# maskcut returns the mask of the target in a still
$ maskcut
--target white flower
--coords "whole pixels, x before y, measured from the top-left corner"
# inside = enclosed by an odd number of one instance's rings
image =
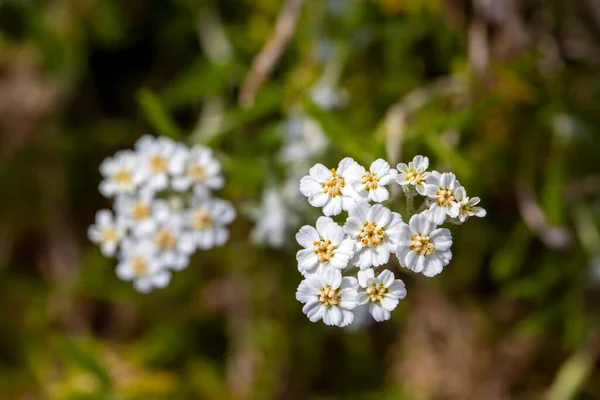
[[[459,213],[458,218],[460,222],[465,222],[469,217],[474,216],[482,218],[486,216],[487,212],[484,208],[476,206],[480,201],[480,197],[475,197],[471,198],[467,197],[466,191],[464,187],[460,187],[456,192],[456,200],[458,201],[459,209]]]
[[[367,290],[358,293],[357,301],[360,305],[369,303],[369,311],[373,317],[378,323],[389,319],[392,311],[396,308],[400,300],[406,296],[406,290],[403,281],[395,278],[394,274],[388,270],[384,270],[375,278],[373,269],[369,269],[365,271],[360,271],[358,277],[359,285]]]
[[[189,230],[185,235],[189,237],[199,248],[204,250],[223,245],[229,239],[229,233],[226,226],[234,220],[236,213],[230,202],[223,200],[210,198],[197,200],[193,203],[191,208],[185,212],[185,221]]]
[[[329,217],[319,217],[316,222],[316,228],[307,225],[302,227],[296,235],[296,240],[304,249],[298,251],[296,257],[299,264],[298,267],[301,272],[311,273],[316,271],[317,268],[333,267],[341,270],[347,267],[349,261],[353,255],[354,243],[352,239],[346,237],[342,228]]]
[[[177,270],[181,270],[188,266],[190,256],[196,249],[196,244],[191,236],[184,231],[185,227],[182,214],[174,212],[163,212],[159,211],[154,217],[157,223],[156,228],[150,235],[151,240],[156,248],[156,258],[161,262],[163,266]],[[157,209],[169,207],[166,201],[157,201]]]
[[[104,178],[99,187],[99,191],[106,197],[111,197],[120,194],[129,194],[134,193],[137,188],[145,178],[145,173],[139,166],[137,155],[131,151],[119,151],[112,157],[107,158],[100,164],[100,171]]]
[[[126,229],[125,225],[121,219],[114,219],[112,213],[108,210],[101,210],[96,213],[95,224],[88,228],[88,236],[91,241],[100,245],[101,251],[104,256],[109,257],[114,255],[120,241],[124,238]]]
[[[268,188],[263,191],[262,201],[260,208],[251,210],[250,215],[256,222],[254,227],[251,232],[251,238],[254,243],[261,244],[265,244],[277,248],[282,247],[287,237],[287,233],[292,221],[295,219],[291,212],[286,205],[279,190],[275,188]]]
[[[115,212],[121,217],[128,228],[130,228],[135,235],[141,235],[148,234],[156,228],[156,220],[153,215],[155,206],[152,193],[147,191],[143,191],[134,195],[123,195],[118,197],[114,205]]]
[[[356,174],[360,170],[360,166],[351,158],[344,158],[339,164],[337,169],[333,168],[330,170],[321,164],[317,164],[309,169],[309,174],[301,178],[300,183],[300,190],[304,196],[308,197],[309,203],[315,207],[323,207],[323,213],[327,216],[331,216],[340,214],[342,210],[349,210],[356,202],[358,196],[348,183],[347,178],[352,175]]]
[[[316,322],[322,319],[326,325],[331,325],[343,327],[352,323],[354,319],[354,315],[352,311],[357,305],[357,291],[358,283],[355,277],[342,277],[341,272],[334,268],[327,268],[312,275],[310,275],[300,283],[296,293],[296,299],[304,304],[303,311],[308,317],[311,322]]]
[[[171,139],[167,137],[159,137],[155,138],[148,135],[144,135],[136,142],[135,146],[140,162],[140,167],[144,172],[146,176],[145,188],[151,191],[158,191],[165,190],[169,185],[169,170],[173,168],[173,156],[178,148],[177,144]]]
[[[150,291],[154,288],[163,288],[167,286],[170,281],[171,275],[169,271],[162,268],[161,262],[156,256],[156,248],[150,241],[129,241],[125,243],[121,252],[120,261],[116,269],[117,276],[121,279],[127,281],[134,280],[134,286],[139,292],[146,293]]]
[[[205,197],[213,190],[222,188],[224,183],[224,179],[221,173],[221,166],[218,160],[214,157],[211,149],[201,145],[195,145],[189,152],[177,154],[174,158],[173,168],[172,171],[174,175],[172,186],[176,191],[184,191],[192,187],[198,196]]]
[[[391,211],[380,204],[370,205],[367,203],[361,203],[356,205],[349,210],[349,216],[344,226],[344,232],[350,236],[355,242],[355,252],[353,263],[362,270],[364,270],[372,266],[379,266],[388,262],[390,255],[398,242],[399,229],[401,225],[402,221],[401,215]]]
[[[368,172],[364,167],[360,166],[348,174],[348,181],[359,196],[370,199],[371,201],[378,202],[383,202],[389,198],[389,192],[384,186],[388,184],[391,180],[390,166],[384,159],[376,159],[371,165]]]
[[[436,228],[436,225],[427,216],[423,214],[417,214],[412,216],[408,224],[403,223],[400,227],[399,243],[396,249],[396,253],[401,265],[408,268],[417,273],[421,272],[426,276],[431,277],[440,273],[446,265],[450,262],[452,255],[450,248],[452,244],[452,238],[449,230],[444,228]]]
[[[425,195],[434,200],[430,206],[428,216],[435,224],[439,225],[443,223],[447,216],[454,218],[458,217],[459,211],[459,206],[456,197],[458,190],[461,186],[453,173],[445,173],[441,174],[434,170],[427,179],[427,183],[425,187]]]
[[[408,165],[401,163],[397,164],[397,168],[398,174],[394,177],[397,183],[404,187],[408,185],[413,186],[420,195],[425,195],[425,189],[426,181],[430,174],[430,173],[426,171],[429,165],[429,158],[417,154]]]

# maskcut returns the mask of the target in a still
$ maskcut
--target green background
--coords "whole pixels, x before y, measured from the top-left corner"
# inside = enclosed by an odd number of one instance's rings
[[[284,2],[273,0],[52,0],[2,0],[0,4],[0,399],[413,399],[600,398],[599,328],[600,248],[600,163],[600,11],[588,0],[475,1],[409,0],[327,0],[285,1],[298,4],[298,21],[273,70],[257,89],[254,104],[242,106],[238,100],[253,60],[269,39]],[[245,210],[258,202],[265,184],[281,184],[289,175],[289,167],[276,156],[282,144],[281,123],[299,113],[319,123],[330,144],[311,160],[333,166],[347,155],[366,165],[378,157],[407,162],[417,153],[429,156],[435,169],[454,171],[470,194],[480,196],[489,216],[452,228],[454,260],[434,280],[399,269],[396,259],[389,266],[407,283],[408,295],[388,322],[350,331],[308,322],[293,294],[301,278],[296,268],[294,232],[302,224],[312,224],[319,212],[301,205],[282,249],[256,245],[247,239],[254,223]],[[96,210],[111,206],[97,191],[100,161],[120,149],[129,148],[144,133],[169,136],[187,143],[204,143],[213,147],[224,166],[227,183],[219,195],[233,202],[239,211],[227,246],[196,254],[187,270],[175,274],[169,288],[143,296],[114,275],[115,260],[104,258],[85,236]],[[325,84],[345,92],[346,102],[332,109],[315,103],[310,88]],[[403,212],[401,200],[393,208]]]

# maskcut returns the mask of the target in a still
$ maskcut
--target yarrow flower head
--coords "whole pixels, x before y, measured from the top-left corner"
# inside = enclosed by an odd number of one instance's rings
[[[357,300],[360,305],[368,304],[370,313],[377,322],[388,320],[401,299],[405,298],[407,292],[403,281],[395,278],[394,274],[388,270],[384,270],[376,277],[373,269],[369,269],[358,274],[358,281],[360,286],[364,291],[359,292]]]
[[[327,268],[318,273],[312,274],[302,281],[298,288],[296,295],[297,300],[304,304],[303,311],[313,323],[322,319],[325,324],[343,327],[352,323],[354,319],[354,315],[352,311],[357,305],[357,291],[358,283],[356,278],[352,277],[342,277],[341,273],[337,270],[332,268]]]
[[[445,228],[438,228],[425,214],[417,214],[412,216],[408,224],[403,223],[400,227],[400,231],[399,242],[396,249],[396,253],[401,265],[408,268],[417,273],[421,272],[426,276],[432,277],[440,273],[444,267],[449,263],[452,258],[452,254],[450,250],[452,243],[452,238],[449,230]]]
[[[358,163],[351,158],[344,158],[339,164],[337,168],[329,169],[321,164],[317,164],[309,170],[309,175],[303,177],[300,182],[300,190],[303,195],[307,197],[310,204],[315,207],[322,207],[325,216],[332,216],[340,214],[343,210],[348,211],[359,199],[357,194],[352,188],[348,181],[353,176],[360,174],[361,168]]]
[[[430,207],[428,215],[433,222],[438,225],[443,224],[447,217],[454,218],[458,217],[459,211],[459,205],[456,197],[458,191],[461,186],[453,173],[441,173],[434,171],[427,179],[427,183],[425,187],[425,194],[433,201]]]
[[[299,270],[304,274],[314,272],[318,269],[328,268],[345,269],[354,253],[354,244],[352,240],[345,235],[343,229],[329,217],[318,217],[316,224],[316,229],[311,226],[303,226],[296,235],[297,241],[304,249],[298,251],[296,256]]]
[[[456,199],[458,203],[459,209],[458,219],[462,224],[470,217],[474,216],[482,218],[486,216],[487,214],[486,210],[483,208],[476,205],[480,203],[480,197],[475,197],[471,198],[467,196],[466,191],[463,187],[459,187],[456,193]]]
[[[121,151],[105,160],[99,167],[104,179],[100,184],[100,192],[107,197],[115,197],[114,208],[115,217],[108,209],[97,213],[96,223],[89,228],[88,235],[93,242],[99,244],[105,256],[117,256],[120,261],[117,270],[117,275],[124,280],[133,281],[136,289],[142,293],[168,285],[171,277],[171,270],[181,270],[189,264],[190,256],[198,249],[208,249],[225,243],[229,236],[226,227],[235,217],[235,211],[230,203],[213,197],[211,190],[222,187],[223,179],[220,173],[221,167],[208,148],[198,145],[191,149],[166,137],[154,137],[145,135],[135,145],[136,151]]]
[[[348,180],[352,187],[359,196],[374,202],[382,202],[389,199],[389,193],[385,186],[389,184],[392,178],[392,175],[389,163],[382,159],[378,159],[371,164],[368,172],[364,167],[354,168],[348,173]]]
[[[115,219],[110,210],[101,210],[96,213],[96,223],[88,228],[88,235],[91,241],[100,245],[102,254],[109,257],[114,255],[120,242],[125,238],[126,227],[123,219]]]
[[[355,254],[352,262],[362,270],[372,267],[376,267],[387,263],[394,248],[397,244],[399,229],[402,219],[401,215],[391,211],[380,204],[370,205],[367,203],[362,203],[351,208],[348,214],[349,216],[344,226],[344,232],[355,242]]]
[[[389,262],[391,254],[396,254],[401,266],[428,277],[438,275],[452,259],[452,237],[449,230],[438,226],[447,221],[459,226],[472,216],[484,217],[486,211],[477,205],[481,200],[477,197],[469,198],[454,174],[428,171],[429,158],[417,155],[410,163],[397,165],[398,170],[392,169],[384,159],[378,159],[372,163],[368,171],[350,158],[343,159],[337,169],[329,170],[321,164],[314,165],[300,181],[300,190],[314,207],[322,207],[324,216],[317,218],[316,227],[308,225],[302,227],[295,237],[303,248],[297,252],[298,269],[305,278],[297,289],[296,297],[304,306],[303,311],[313,323],[323,319],[325,324],[338,326],[363,325],[368,314],[377,322],[388,320],[399,303],[407,295],[403,280],[396,279],[394,273],[384,267]],[[407,199],[408,223],[403,222],[402,216],[380,203],[389,199],[389,192],[385,186],[393,181],[402,186]],[[346,210],[348,215],[342,228],[330,217],[341,213]],[[414,212],[414,198],[418,195],[424,196],[419,211]],[[385,268],[376,273],[377,268]]]
[[[397,183],[403,187],[413,187],[419,195],[425,195],[425,187],[426,181],[430,174],[427,170],[429,166],[429,158],[418,155],[417,154],[409,164],[399,163],[397,166],[397,174],[395,174],[394,178]]]

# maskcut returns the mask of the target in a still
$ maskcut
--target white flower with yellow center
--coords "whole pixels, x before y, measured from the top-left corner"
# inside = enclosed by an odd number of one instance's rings
[[[457,192],[461,186],[453,173],[440,173],[434,170],[428,178],[425,188],[425,194],[433,202],[430,206],[428,216],[435,224],[440,225],[446,220],[446,216],[453,218],[458,217],[460,211],[457,199]]]
[[[366,290],[360,292],[357,298],[358,304],[368,304],[370,313],[377,322],[381,322],[389,319],[392,311],[396,308],[400,300],[405,298],[407,292],[403,281],[395,278],[394,274],[388,270],[384,270],[376,277],[373,269],[359,272],[358,279],[359,285]]]
[[[134,287],[140,292],[145,293],[149,292],[154,288],[164,288],[169,284],[171,276],[170,272],[163,268],[161,261],[156,256],[156,248],[152,242],[146,241],[129,241],[124,244],[120,257],[120,261],[116,269],[116,273],[119,278],[126,281],[133,281]]]
[[[351,158],[344,158],[339,164],[337,169],[333,168],[330,170],[321,164],[317,164],[309,169],[309,174],[301,178],[300,183],[300,190],[303,195],[307,197],[310,204],[315,207],[322,207],[325,216],[332,216],[340,214],[344,210],[348,210],[360,199],[347,180],[349,177],[360,173],[360,165]]]
[[[236,216],[235,210],[230,202],[219,199],[210,198],[206,199],[196,200],[192,205],[185,213],[186,231],[185,236],[191,240],[197,247],[204,250],[223,245],[229,239],[229,233],[226,226],[234,220]]]
[[[355,253],[352,262],[362,270],[375,266],[379,266],[388,262],[390,255],[397,244],[399,231],[402,221],[401,215],[391,211],[380,204],[370,205],[366,203],[361,203],[356,205],[349,210],[349,216],[343,228],[345,233],[351,237],[355,243]]]
[[[114,255],[119,244],[125,238],[126,228],[124,221],[118,218],[115,220],[112,213],[108,210],[101,210],[96,213],[95,224],[88,228],[88,236],[91,241],[100,245],[101,252],[104,256],[109,257]]]
[[[153,192],[164,190],[169,186],[169,170],[173,168],[173,157],[177,150],[181,148],[171,139],[167,137],[154,137],[147,135],[140,138],[134,145],[140,161],[140,167],[144,172],[146,176],[146,180],[143,187]]]
[[[352,171],[352,174],[349,174],[348,181],[352,186],[352,187],[360,197],[376,202],[383,202],[389,198],[389,193],[385,186],[389,184],[392,178],[390,166],[384,159],[376,159],[370,166],[369,171],[366,171],[364,167],[360,166]]]
[[[412,216],[408,224],[403,223],[400,227],[399,242],[395,250],[401,266],[408,268],[417,273],[422,273],[426,276],[431,277],[439,274],[452,258],[452,254],[450,249],[452,244],[452,238],[449,230],[444,228],[437,228],[436,224],[429,219],[427,215],[420,213]]]
[[[115,212],[122,217],[124,222],[131,231],[136,235],[143,235],[148,234],[156,228],[156,220],[154,217],[154,211],[155,205],[152,193],[144,191],[131,196],[129,195],[119,196],[116,200],[114,206]]]
[[[316,229],[311,226],[303,226],[296,235],[296,240],[304,249],[298,251],[296,255],[299,270],[304,274],[314,272],[319,268],[323,268],[332,267],[340,270],[346,268],[353,255],[354,243],[352,239],[346,237],[342,228],[329,217],[319,217],[316,222]]]
[[[409,164],[399,163],[397,166],[397,173],[394,178],[398,184],[404,187],[411,186],[421,195],[425,195],[425,187],[427,179],[430,174],[427,170],[429,166],[429,158],[417,154]]]
[[[122,194],[131,194],[135,192],[140,184],[144,181],[146,175],[139,165],[139,160],[136,154],[131,151],[119,151],[112,157],[107,158],[100,164],[100,171],[104,178],[99,187],[100,193],[106,197],[111,197]]]
[[[175,157],[172,171],[174,176],[172,184],[173,188],[178,191],[184,191],[193,188],[197,196],[205,197],[210,191],[222,188],[224,183],[224,179],[221,173],[221,166],[218,160],[214,156],[212,150],[204,146],[196,145],[188,152],[179,154]]]
[[[350,325],[354,319],[354,315],[352,311],[357,305],[358,285],[357,279],[353,277],[342,277],[341,273],[338,269],[332,268],[326,268],[308,276],[300,284],[296,293],[296,299],[304,304],[303,311],[308,317],[311,322],[316,322],[322,319],[325,324],[342,327]]]
[[[485,217],[487,213],[485,209],[476,205],[480,203],[480,197],[475,197],[471,198],[467,196],[466,191],[464,187],[460,187],[456,193],[456,199],[458,203],[459,209],[459,213],[458,218],[461,223],[463,223],[470,217],[475,216],[480,218]]]
[[[180,270],[185,268],[189,263],[190,256],[196,249],[196,245],[186,228],[184,223],[183,214],[170,210],[167,202],[163,200],[157,200],[155,208],[156,212],[155,217],[157,224],[155,229],[147,238],[156,246],[156,257],[165,267]]]

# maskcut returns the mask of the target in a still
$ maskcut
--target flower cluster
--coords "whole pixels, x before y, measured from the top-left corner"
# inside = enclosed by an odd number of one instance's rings
[[[449,229],[438,227],[446,222],[461,224],[471,216],[484,217],[487,211],[477,205],[480,200],[477,196],[470,198],[453,173],[428,172],[429,162],[428,157],[416,156],[408,165],[401,163],[394,169],[383,159],[375,160],[367,170],[351,158],[342,159],[337,168],[329,169],[318,163],[300,181],[300,190],[313,207],[321,207],[324,215],[318,218],[315,226],[303,226],[296,235],[297,242],[304,248],[297,252],[298,269],[305,278],[299,285],[296,295],[297,300],[304,304],[303,311],[312,322],[323,320],[325,324],[344,327],[354,323],[354,309],[366,306],[374,319],[379,322],[389,319],[392,312],[407,293],[403,281],[395,277],[392,271],[385,269],[378,273],[374,269],[388,263],[392,254],[396,255],[401,266],[429,277],[439,274],[451,259],[452,236]],[[381,205],[391,196],[386,186],[395,183],[402,187],[408,203],[412,205],[416,196],[424,197],[420,210],[404,222],[401,215]],[[330,217],[338,215],[347,210],[347,217],[342,227]]]
[[[88,235],[91,240],[99,245],[103,256],[119,258],[116,273],[123,280],[132,281],[137,291],[146,292],[169,285],[172,270],[181,270],[188,266],[191,255],[198,249],[203,250],[222,245],[228,240],[229,233],[226,227],[235,218],[236,213],[231,203],[211,196],[213,191],[222,187],[224,183],[220,164],[210,149],[199,145],[189,148],[166,137],[142,136],[135,145],[135,150],[120,151],[102,162],[99,169],[104,178],[99,187],[101,194],[108,198],[115,198],[113,210],[102,210],[97,213],[95,224],[89,228]]]

